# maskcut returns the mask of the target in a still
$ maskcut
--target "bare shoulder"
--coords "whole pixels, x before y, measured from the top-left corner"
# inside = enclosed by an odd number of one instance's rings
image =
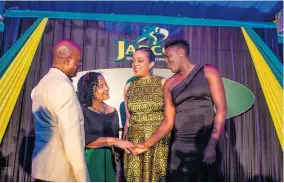
[[[205,72],[218,72],[217,68],[215,66],[211,65],[206,65],[204,66]]]
[[[176,75],[171,76],[170,78],[166,79],[164,84],[164,88],[170,91],[171,89],[174,85],[176,79]]]
[[[212,65],[206,65],[205,67],[204,65],[204,70],[206,78],[219,76],[219,72],[218,72],[217,68]]]

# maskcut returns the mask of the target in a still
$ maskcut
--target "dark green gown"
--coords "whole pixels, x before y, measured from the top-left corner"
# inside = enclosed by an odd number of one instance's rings
[[[118,137],[119,127],[119,120],[117,111],[107,114],[100,114],[93,111],[85,107],[82,107],[84,117],[85,137],[86,145],[96,140],[100,137]],[[86,161],[91,182],[115,182],[115,168],[112,150],[110,147],[103,147],[94,149],[86,148],[85,154],[86,158]]]

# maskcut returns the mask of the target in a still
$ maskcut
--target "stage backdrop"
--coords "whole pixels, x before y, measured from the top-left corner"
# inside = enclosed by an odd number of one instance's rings
[[[82,71],[91,70],[121,68],[131,68],[131,56],[135,48],[145,44],[149,46],[156,52],[156,68],[161,69],[167,68],[162,56],[164,43],[169,40],[180,38],[188,40],[190,44],[190,58],[193,63],[208,63],[216,66],[222,77],[235,81],[250,89],[255,96],[255,102],[251,109],[241,115],[227,121],[223,135],[219,144],[222,148],[224,177],[228,181],[283,181],[283,155],[266,103],[249,51],[240,28],[172,26],[145,24],[86,21],[56,20],[50,19],[30,69],[24,86],[18,100],[5,135],[0,150],[1,181],[31,181],[31,158],[34,142],[34,125],[31,110],[31,91],[51,67],[51,49],[53,44],[62,39],[71,39],[78,43],[83,49],[83,60]],[[8,19],[1,46],[1,53],[5,53],[19,36],[33,23],[35,19]],[[278,46],[276,30],[266,30],[260,29],[256,30],[278,57],[282,61],[282,47]]]
[[[79,72],[76,77],[72,78],[74,87],[77,92],[77,84],[79,80],[82,76],[88,72],[98,72],[102,73],[108,84],[110,97],[109,99],[105,101],[108,104],[113,107],[117,110],[119,114],[120,124],[120,128],[123,128],[125,123],[125,112],[123,91],[126,83],[130,82],[136,78],[134,75],[132,68],[117,68],[113,69],[109,69],[93,70]],[[240,84],[222,77],[222,79],[224,86],[226,96],[227,108],[227,119],[234,117],[241,114],[249,109],[253,105],[254,101],[254,96],[252,92],[247,88]],[[153,74],[160,76],[167,79],[174,74],[168,69],[157,69],[157,68],[153,70]],[[32,91],[31,96],[32,98],[33,93]]]

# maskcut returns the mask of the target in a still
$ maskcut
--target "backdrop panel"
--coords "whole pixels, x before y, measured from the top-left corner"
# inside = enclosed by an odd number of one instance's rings
[[[1,181],[31,181],[30,173],[31,155],[33,149],[34,127],[31,110],[31,90],[48,71],[51,66],[51,49],[53,44],[62,39],[71,39],[78,43],[83,49],[83,63],[81,71],[113,68],[129,68],[131,64],[131,55],[137,42],[141,45],[147,44],[157,52],[156,68],[167,68],[161,55],[164,42],[172,39],[181,38],[188,40],[191,46],[190,60],[194,63],[208,63],[217,67],[222,77],[235,81],[245,86],[252,91],[255,96],[255,103],[247,112],[228,121],[220,144],[224,158],[223,165],[223,171],[227,181],[283,181],[283,154],[266,104],[265,99],[252,62],[250,54],[240,28],[208,27],[170,26],[145,24],[127,24],[111,22],[58,20],[50,19],[47,25],[39,47],[35,56],[20,96],[18,100],[0,149]],[[272,49],[281,61],[280,48],[272,43],[277,35],[275,30],[260,30],[267,33],[266,40],[269,45],[274,45]],[[19,20],[17,32],[17,38],[33,23],[33,19]],[[3,51],[3,45],[11,46],[12,32],[10,36],[4,36],[1,47]],[[11,24],[12,27],[16,24],[14,19]],[[146,37],[145,42],[140,40]],[[9,31],[9,25],[5,28]]]

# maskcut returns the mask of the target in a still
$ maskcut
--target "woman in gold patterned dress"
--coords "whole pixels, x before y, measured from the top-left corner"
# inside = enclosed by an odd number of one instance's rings
[[[164,107],[162,90],[165,80],[161,77],[152,75],[151,71],[154,65],[154,54],[151,49],[142,47],[136,50],[133,56],[132,68],[137,78],[133,81],[125,85],[124,93],[126,116],[126,120],[124,128],[123,139],[126,139],[133,143],[139,143],[149,139],[159,126],[163,118]],[[126,181],[135,182],[161,182],[165,181],[167,170],[167,163],[170,137],[167,136],[154,146],[149,149],[146,153],[136,156],[130,153],[124,155],[124,174]]]

